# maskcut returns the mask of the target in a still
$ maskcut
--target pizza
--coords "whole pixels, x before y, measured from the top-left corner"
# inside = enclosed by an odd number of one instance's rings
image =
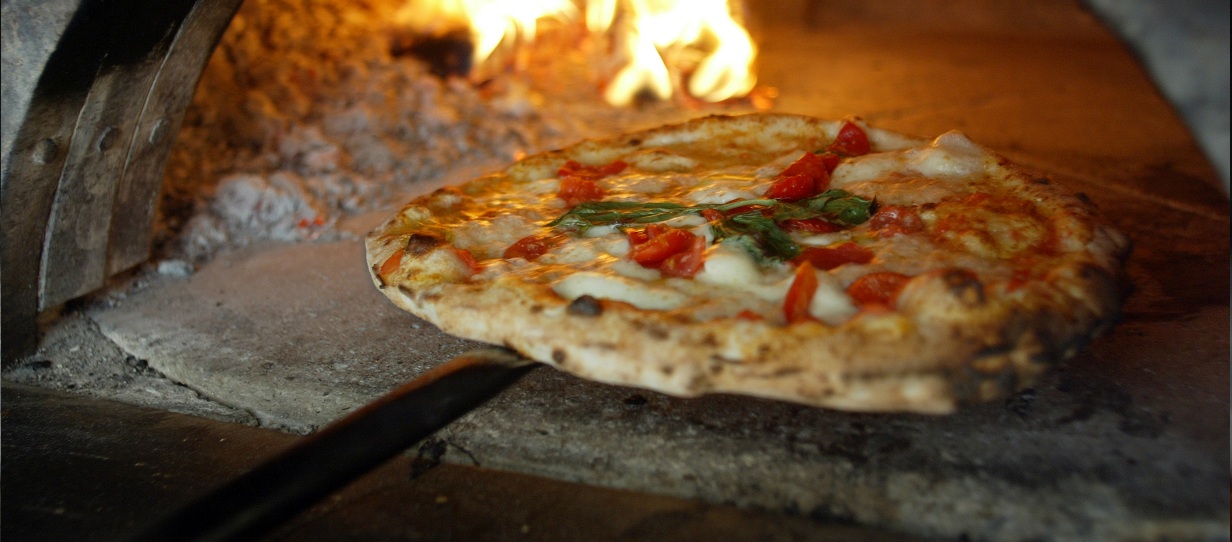
[[[687,396],[718,392],[744,394],[847,410],[949,413],[959,404],[995,398],[1028,386],[1048,367],[1071,356],[1115,320],[1121,307],[1128,240],[1103,220],[1089,202],[952,131],[929,141],[869,127],[857,117],[837,122],[781,113],[709,117],[529,156],[501,171],[415,199],[366,237],[367,258],[374,283],[394,304],[456,336],[499,345],[587,379]]]

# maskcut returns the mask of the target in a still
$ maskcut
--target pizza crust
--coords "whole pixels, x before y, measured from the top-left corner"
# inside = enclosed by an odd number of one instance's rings
[[[790,115],[765,114],[737,117],[717,116],[605,140],[588,141],[569,148],[529,157],[494,175],[416,200],[367,237],[367,257],[374,284],[397,305],[455,335],[507,347],[528,357],[588,379],[684,396],[721,392],[751,395],[847,410],[946,413],[962,403],[998,398],[1031,384],[1048,366],[1069,357],[1115,320],[1123,300],[1122,267],[1129,250],[1126,238],[1099,220],[1090,205],[988,151],[975,147],[985,158],[978,182],[1032,202],[1052,230],[1059,231],[1061,252],[1047,261],[1047,276],[1035,277],[1010,293],[992,278],[952,268],[926,270],[906,284],[893,311],[863,311],[834,326],[816,320],[792,323],[734,318],[692,318],[687,310],[646,310],[624,302],[584,295],[568,300],[552,289],[553,279],[526,280],[531,267],[504,262],[471,277],[468,261],[451,246],[449,228],[435,219],[453,213],[485,221],[498,214],[465,207],[467,198],[504,183],[521,183],[551,178],[567,159],[596,165],[623,158],[641,169],[666,173],[700,167],[718,170],[740,163],[749,148],[761,151],[754,163],[795,150],[824,147],[836,134],[841,123]],[[874,152],[927,148],[926,141],[866,127]],[[835,274],[867,272],[869,266],[845,266]],[[388,274],[388,261],[401,251],[397,266]],[[693,147],[688,157],[672,150]],[[975,177],[955,171],[964,183]],[[929,166],[944,173],[945,163]],[[538,216],[544,223],[556,216]]]

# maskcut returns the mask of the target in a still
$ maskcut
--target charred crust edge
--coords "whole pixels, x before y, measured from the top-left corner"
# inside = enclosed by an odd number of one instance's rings
[[[604,310],[602,303],[596,298],[590,295],[582,295],[572,301],[567,307],[567,313],[575,316],[594,317],[601,315]]]
[[[949,292],[957,299],[964,304],[971,307],[983,305],[986,300],[984,285],[975,274],[967,270],[955,269],[944,273],[942,278]]]
[[[420,233],[415,233],[408,237],[405,250],[407,254],[415,256],[421,256],[440,246],[444,241],[440,238],[432,235]]]
[[[388,284],[380,274],[378,265],[374,264],[371,266],[372,276],[375,277],[378,283],[378,289],[384,289]]]

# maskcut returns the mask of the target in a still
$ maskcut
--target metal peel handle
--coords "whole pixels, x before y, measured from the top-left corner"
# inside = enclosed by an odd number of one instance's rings
[[[210,541],[253,539],[266,532],[493,397],[538,365],[506,350],[486,349],[469,352],[435,368],[314,434],[306,437],[288,450],[167,517],[132,540],[144,541]]]

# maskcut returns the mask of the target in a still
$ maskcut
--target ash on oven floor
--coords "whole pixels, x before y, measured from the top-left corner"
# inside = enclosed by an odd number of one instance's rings
[[[225,406],[180,383],[174,382],[150,367],[147,361],[126,352],[102,334],[95,323],[81,312],[70,310],[62,314],[54,325],[46,326],[39,348],[33,355],[15,362],[3,370],[3,381],[76,393],[169,411],[196,415],[222,421],[257,426],[257,419],[244,409]]]

